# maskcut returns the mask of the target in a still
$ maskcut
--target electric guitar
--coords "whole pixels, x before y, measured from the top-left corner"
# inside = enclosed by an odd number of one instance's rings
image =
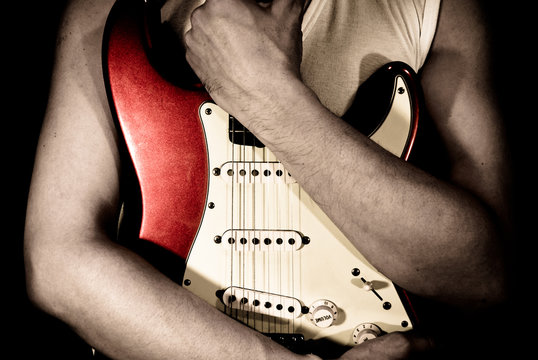
[[[180,256],[186,263],[182,286],[235,319],[286,344],[307,340],[322,339],[345,346],[353,346],[388,332],[410,330],[413,324],[407,301],[392,282],[373,267],[346,238],[267,148],[234,118],[214,103],[202,87],[194,83],[179,85],[163,77],[152,57],[155,43],[151,28],[161,20],[148,16],[149,10],[144,1],[118,0],[110,14],[105,33],[103,53],[105,78],[110,102],[128,149],[139,183],[143,211],[139,236]],[[395,62],[385,65],[359,88],[356,100],[344,118],[392,154],[407,161],[416,135],[419,114],[418,91],[413,70],[404,63]],[[370,121],[354,124],[354,113]]]

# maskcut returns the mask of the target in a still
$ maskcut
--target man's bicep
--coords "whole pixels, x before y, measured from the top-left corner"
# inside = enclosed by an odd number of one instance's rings
[[[60,29],[49,102],[39,141],[32,183],[29,207],[29,217],[41,231],[69,231],[70,227],[89,226],[102,218],[105,213],[114,211],[118,203],[119,160],[117,148],[116,134],[107,103],[101,68],[100,50],[103,28],[106,17],[106,6],[98,10],[90,5],[81,6],[79,2],[75,2],[67,8],[64,21]],[[90,16],[86,14],[92,9],[97,11]]]
[[[422,83],[427,107],[443,140],[448,151],[451,169],[451,181],[457,185],[469,190],[498,212],[506,205],[506,194],[505,183],[508,175],[505,134],[503,120],[495,98],[494,81],[491,71],[490,42],[487,25],[479,5],[464,0],[442,1],[438,28],[429,59],[423,68]]]

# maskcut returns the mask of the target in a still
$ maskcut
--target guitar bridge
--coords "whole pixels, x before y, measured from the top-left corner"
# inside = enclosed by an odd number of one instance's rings
[[[296,333],[288,334],[290,333],[262,333],[266,336],[270,338],[274,341],[287,348],[297,353],[302,353],[304,352],[299,350],[305,345],[304,335]]]

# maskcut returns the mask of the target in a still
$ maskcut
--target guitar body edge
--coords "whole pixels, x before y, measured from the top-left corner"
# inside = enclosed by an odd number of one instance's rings
[[[210,98],[205,91],[183,89],[173,85],[161,76],[151,64],[146,54],[145,31],[143,27],[142,9],[131,5],[137,3],[130,1],[118,1],[110,13],[105,34],[103,55],[106,84],[113,111],[129,152],[140,187],[142,203],[142,218],[140,238],[153,242],[169,250],[185,259],[198,230],[205,208],[208,180],[208,169],[207,146],[202,125],[198,119],[198,105]]]

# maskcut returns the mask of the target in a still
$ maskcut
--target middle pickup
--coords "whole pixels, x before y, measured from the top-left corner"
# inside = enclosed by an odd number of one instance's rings
[[[215,236],[215,243],[220,244],[227,244],[232,245],[234,251],[244,252],[263,251],[277,252],[292,251],[296,251],[302,248],[302,246],[310,242],[309,237],[302,235],[300,232],[292,230],[279,230],[257,229],[228,229],[221,235]]]
[[[296,182],[285,169],[282,163],[275,161],[228,161],[212,172],[215,174],[219,174],[222,179],[229,183],[249,184],[264,183],[278,183],[291,184]]]

